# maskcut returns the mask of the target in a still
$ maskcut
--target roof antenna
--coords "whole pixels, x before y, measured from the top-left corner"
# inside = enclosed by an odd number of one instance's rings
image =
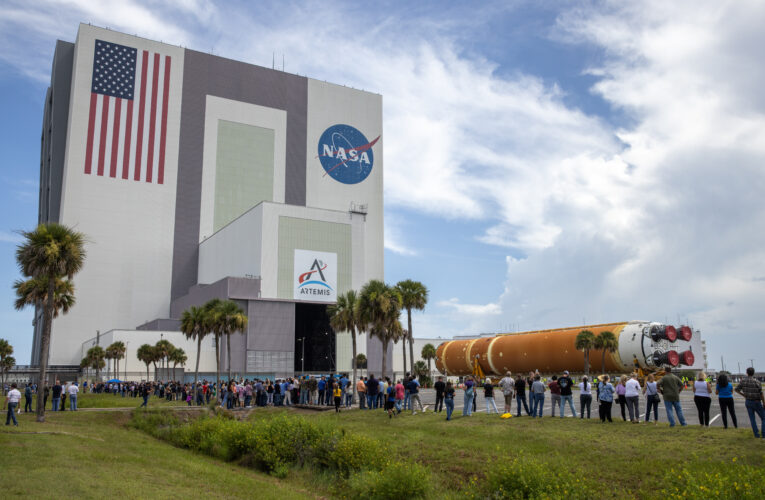
[[[283,54],[283,63],[282,70],[284,73],[284,66],[285,68],[284,59],[284,52]]]
[[[275,69],[275,51],[273,51],[272,54],[272,70]]]

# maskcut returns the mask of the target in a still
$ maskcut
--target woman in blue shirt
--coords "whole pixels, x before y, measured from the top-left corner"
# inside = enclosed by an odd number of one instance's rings
[[[606,419],[610,422],[612,422],[611,411],[615,389],[611,383],[609,383],[609,375],[603,375],[601,382],[599,382],[598,387],[599,409],[599,414],[602,424]]]
[[[729,381],[727,375],[723,373],[718,377],[715,392],[719,397],[719,402],[724,428],[728,429],[728,423],[726,409],[730,412],[732,422],[734,427],[737,428],[737,420],[735,412],[733,397],[733,386]]]

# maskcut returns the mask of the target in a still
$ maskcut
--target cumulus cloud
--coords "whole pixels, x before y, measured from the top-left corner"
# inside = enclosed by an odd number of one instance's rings
[[[495,303],[481,304],[462,304],[458,298],[451,298],[451,299],[440,301],[437,305],[450,308],[461,314],[468,315],[496,315],[501,314],[502,311],[499,304]]]

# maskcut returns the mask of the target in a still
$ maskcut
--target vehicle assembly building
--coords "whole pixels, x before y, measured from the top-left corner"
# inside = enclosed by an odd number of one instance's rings
[[[687,326],[677,327],[654,322],[633,321],[626,322],[515,333],[461,340],[455,340],[442,343],[437,348],[436,366],[441,373],[458,376],[474,373],[476,361],[485,375],[502,376],[508,371],[515,373],[525,373],[537,370],[541,373],[559,373],[565,370],[581,372],[584,366],[583,353],[575,348],[576,337],[582,330],[588,330],[597,335],[608,330],[618,339],[618,348],[613,352],[605,352],[605,366],[601,366],[602,350],[590,350],[590,364],[592,372],[619,373],[628,373],[638,368],[644,371],[657,371],[667,366],[696,370],[704,369],[704,358],[700,332]]]
[[[367,280],[384,278],[382,96],[88,25],[80,25],[75,43],[59,41],[56,46],[43,120],[39,222],[59,222],[86,234],[86,263],[75,279],[77,305],[53,322],[49,363],[55,367],[78,367],[86,345],[110,331],[119,331],[119,339],[128,340],[132,331],[140,331],[125,356],[132,361],[146,331],[177,332],[182,311],[215,298],[235,300],[250,317],[248,331],[232,337],[232,359],[222,361],[240,376],[286,376],[298,371],[350,370],[352,342],[348,333],[331,334],[325,309],[348,289],[359,289]],[[380,364],[382,347],[378,340],[360,336],[356,345],[374,367]],[[38,363],[43,312],[35,311],[32,365]]]

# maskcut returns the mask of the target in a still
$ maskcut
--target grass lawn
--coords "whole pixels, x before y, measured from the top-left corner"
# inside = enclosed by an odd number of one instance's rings
[[[3,479],[2,497],[47,498],[243,498],[275,499],[314,498],[294,485],[289,485],[263,474],[174,447],[124,425],[130,417],[130,412],[46,412],[47,423],[36,424],[32,415],[24,416],[18,428],[4,426],[0,434],[0,467]]]
[[[605,488],[602,498],[660,498],[659,489],[672,486],[663,478],[670,469],[711,472],[748,465],[761,469],[760,481],[765,482],[765,439],[754,439],[746,415],[740,417],[740,429],[707,428],[693,426],[669,428],[667,424],[635,424],[615,421],[611,424],[601,424],[597,419],[549,418],[535,419],[524,417],[505,420],[484,414],[477,414],[469,418],[459,416],[446,423],[444,414],[421,413],[414,416],[403,413],[391,421],[380,411],[352,411],[338,415],[327,412],[308,417],[331,421],[351,432],[359,433],[385,441],[399,459],[428,465],[433,476],[434,498],[461,497],[470,490],[470,477],[477,476],[479,481],[490,468],[519,455],[539,462],[548,467],[571,472],[575,476],[595,481]],[[254,412],[251,416],[253,421],[280,410]],[[311,478],[303,474],[302,480],[310,485]]]

